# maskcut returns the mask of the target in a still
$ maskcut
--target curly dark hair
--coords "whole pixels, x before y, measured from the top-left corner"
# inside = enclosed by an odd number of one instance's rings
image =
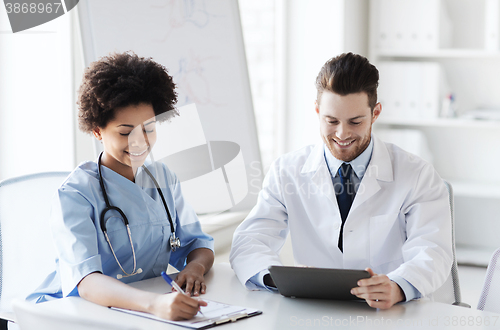
[[[97,127],[104,128],[114,117],[116,108],[143,103],[151,104],[156,116],[171,111],[173,115],[177,114],[175,107],[177,100],[176,86],[166,68],[149,58],[140,57],[131,51],[123,53],[112,53],[94,62],[85,70],[83,80],[79,90],[78,100],[79,112],[79,127],[83,132],[90,133]],[[167,116],[160,116],[164,121]]]

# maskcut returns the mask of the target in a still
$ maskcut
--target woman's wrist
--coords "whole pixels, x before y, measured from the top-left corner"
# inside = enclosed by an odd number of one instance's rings
[[[196,260],[192,260],[192,261],[188,263],[188,266],[196,272],[197,272],[203,276],[206,272],[206,268],[204,264]]]
[[[157,300],[159,299],[161,295],[159,294],[154,293],[150,293],[149,297],[146,298],[144,304],[144,311],[151,314],[155,314],[155,308],[158,304],[157,305]]]

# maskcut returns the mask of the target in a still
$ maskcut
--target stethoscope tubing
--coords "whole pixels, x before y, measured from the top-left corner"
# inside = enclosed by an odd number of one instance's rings
[[[106,208],[101,212],[100,219],[100,227],[103,232],[107,232],[106,225],[105,215],[108,211],[113,210],[117,211],[123,219],[125,227],[129,225],[129,222],[123,211],[119,207],[111,206],[105,187],[104,182],[101,171],[101,159],[103,152],[100,153],[98,160],[98,169],[99,181],[100,185],[106,205]],[[142,167],[153,182],[161,198],[162,202],[167,214],[168,220],[170,224],[171,233],[175,236],[174,224],[166,202],[166,201],[157,181],[149,170],[142,164]]]
[[[99,182],[103,195],[106,207],[100,214],[100,227],[117,262],[120,268],[126,276],[131,276],[142,272],[141,267],[136,271],[136,258],[129,225],[129,221],[123,211],[118,207],[111,205],[105,188],[101,170],[101,160],[103,153],[102,151],[98,159],[98,170]],[[105,216],[107,212],[112,210],[117,211],[121,216],[127,231],[133,254],[134,266],[132,273],[128,273],[124,270],[115,253],[107,234],[106,221]],[[174,251],[181,246],[180,239],[176,237],[175,232],[174,224],[166,202],[163,194],[158,183],[146,166],[142,165],[143,169],[152,180],[161,198],[162,202],[167,214],[168,220],[170,224],[171,234],[169,240],[171,251]],[[124,275],[117,275],[117,278],[121,278]]]

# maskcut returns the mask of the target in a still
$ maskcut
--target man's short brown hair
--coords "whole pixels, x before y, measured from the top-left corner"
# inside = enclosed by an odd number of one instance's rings
[[[377,68],[373,65],[363,56],[351,53],[344,53],[327,61],[321,69],[316,79],[317,97],[317,103],[319,106],[321,95],[326,90],[344,96],[350,94],[363,92],[367,93],[369,106],[373,110],[377,102],[377,91],[379,76]]]

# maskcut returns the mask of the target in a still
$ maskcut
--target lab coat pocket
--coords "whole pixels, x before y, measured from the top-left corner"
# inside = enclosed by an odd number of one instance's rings
[[[372,217],[370,219],[370,263],[372,268],[383,267],[377,271],[387,272],[396,268],[403,261],[402,248],[403,240],[398,219],[399,213],[393,213]]]

